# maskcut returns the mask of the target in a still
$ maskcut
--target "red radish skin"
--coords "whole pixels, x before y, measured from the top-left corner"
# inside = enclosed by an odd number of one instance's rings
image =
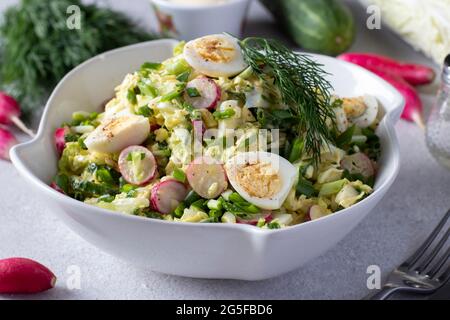
[[[52,181],[52,184],[51,182],[50,187],[59,192],[63,194],[65,194],[65,192],[55,183],[57,182]]]
[[[250,219],[246,219],[239,217],[236,218],[237,223],[242,224],[247,224],[256,226],[259,221],[261,218],[265,220],[265,223],[268,223],[272,221],[273,219],[271,212],[265,212],[267,213],[256,214],[252,215],[252,218]]]
[[[371,71],[389,83],[396,88],[398,92],[402,95],[405,100],[405,106],[401,116],[404,120],[415,122],[420,128],[424,129],[425,127],[422,114],[423,114],[423,107],[422,102],[418,93],[413,87],[400,77],[391,74],[378,71]]]
[[[50,270],[38,262],[25,258],[9,258],[7,259],[0,260],[0,294],[25,294],[38,293],[53,288],[56,282],[56,277]]]
[[[8,160],[9,161],[10,159],[9,152],[12,147],[18,143],[17,139],[15,137],[12,133],[5,129],[0,127],[0,159]]]
[[[21,112],[20,107],[18,103],[15,99],[8,95],[0,91],[0,124],[9,125],[13,124],[17,126],[21,130],[25,133],[34,138],[34,132],[25,126],[25,125],[20,119]]]
[[[184,96],[184,100],[195,108],[198,109],[214,109],[217,105],[221,98],[221,89],[213,80],[206,77],[201,77],[192,80],[187,83],[185,92]],[[190,97],[186,91],[190,88],[196,88],[200,95],[199,97]]]
[[[140,146],[130,146],[125,149],[120,153],[118,162],[119,170],[123,177],[128,183],[141,186],[146,184],[150,181],[156,176],[157,170],[157,165],[156,160],[153,154],[147,148]],[[143,165],[145,170],[143,178],[138,180],[132,174],[129,161],[127,159],[128,155],[132,152],[144,153]]]
[[[70,129],[67,127],[61,127],[63,128],[58,128],[55,130],[54,137],[54,141],[57,152],[59,156],[61,156],[66,145],[65,136],[70,133]]]
[[[368,156],[363,153],[359,152],[351,155],[344,156],[340,163],[341,167],[347,170],[351,174],[361,174],[363,177],[368,178],[374,175],[375,173],[372,160]]]
[[[182,183],[176,180],[170,179],[158,183],[152,188],[151,193],[150,199],[151,207],[162,214],[169,214],[173,212],[179,204],[180,202],[184,200],[188,192],[186,186]]]
[[[161,128],[161,126],[157,124],[151,124],[150,127],[150,131],[153,132],[156,130]]]
[[[371,71],[377,71],[394,74],[400,77],[413,86],[429,84],[435,79],[435,73],[433,69],[425,65],[409,63],[398,61],[388,57],[380,55],[368,53],[346,53],[339,56],[339,59],[347,61],[361,66]]]
[[[214,199],[227,189],[228,184],[226,172],[222,164],[207,156],[203,156],[195,159],[188,167],[186,171],[187,180],[194,191],[202,197],[206,199]],[[217,188],[211,192],[210,187],[215,183],[217,183]]]

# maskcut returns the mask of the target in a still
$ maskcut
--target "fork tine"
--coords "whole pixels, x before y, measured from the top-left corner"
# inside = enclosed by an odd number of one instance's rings
[[[443,228],[450,216],[450,210],[448,210],[446,214],[433,231],[430,235],[417,251],[401,265],[401,267],[409,269],[411,267],[415,264],[428,248],[440,232],[442,228]]]
[[[446,270],[438,279],[440,281],[444,284],[448,281],[450,280],[450,266],[448,266],[448,268]]]
[[[421,273],[427,268],[447,241],[450,235],[450,229],[448,229],[445,234],[434,248],[432,251],[425,259],[417,269],[418,272]]]
[[[428,273],[427,273],[429,277],[433,279],[439,272],[444,265],[446,263],[450,256],[450,246],[446,251],[443,256],[440,257],[438,261]],[[450,271],[450,266],[449,269]]]

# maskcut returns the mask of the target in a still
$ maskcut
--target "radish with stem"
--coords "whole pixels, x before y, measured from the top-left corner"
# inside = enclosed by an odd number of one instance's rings
[[[27,127],[20,119],[21,112],[20,107],[16,100],[10,96],[0,91],[0,123],[5,125],[9,125],[13,124],[17,126],[21,130],[25,133],[32,137],[35,136],[34,132]]]

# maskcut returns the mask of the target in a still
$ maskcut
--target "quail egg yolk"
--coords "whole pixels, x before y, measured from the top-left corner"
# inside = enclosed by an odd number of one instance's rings
[[[236,175],[236,179],[241,187],[251,196],[261,198],[270,198],[279,192],[281,188],[281,177],[272,167],[270,163],[264,163],[258,162],[253,164],[248,164],[239,168]]]

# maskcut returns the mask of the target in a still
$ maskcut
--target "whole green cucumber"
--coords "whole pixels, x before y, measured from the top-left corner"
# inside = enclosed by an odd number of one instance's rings
[[[348,7],[338,0],[260,0],[289,34],[296,43],[305,49],[312,51],[330,55],[337,55],[347,50],[353,42],[355,35],[355,26],[353,17]]]

